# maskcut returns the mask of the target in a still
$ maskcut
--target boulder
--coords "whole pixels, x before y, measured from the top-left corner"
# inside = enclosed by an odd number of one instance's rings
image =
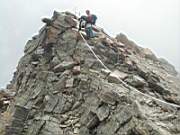
[[[39,44],[39,38],[34,40],[29,40],[26,44],[24,51],[24,53],[29,53],[35,50],[39,45],[38,42]]]
[[[111,83],[115,83],[119,84],[120,83],[120,79],[124,79],[127,75],[126,73],[118,71],[119,70],[114,70],[116,71],[111,72],[109,76],[108,77],[108,82]]]
[[[137,87],[143,87],[147,84],[145,80],[139,76],[135,75],[131,75],[127,77],[123,80],[132,86]]]
[[[75,64],[74,62],[67,62],[65,61],[59,64],[60,65],[55,66],[53,70],[55,71],[53,72],[63,72],[65,70],[73,68]]]
[[[105,75],[106,76],[110,74],[112,72],[106,69],[101,69],[101,73]]]
[[[47,26],[46,33],[47,31],[46,36],[47,36],[46,40],[46,44],[55,44],[57,41],[58,35],[61,31],[51,26],[49,26],[48,28]]]
[[[81,73],[81,69],[80,66],[75,66],[72,71],[74,75],[77,75]]]
[[[110,73],[110,75],[108,77],[108,82],[110,83],[114,83],[119,84],[120,82],[120,80],[118,79],[120,79],[118,75],[115,73]]]
[[[74,78],[69,78],[71,79],[66,80],[66,84],[65,87],[68,88],[72,88],[74,83]]]
[[[162,58],[159,58],[160,63],[163,67],[163,69],[164,67],[166,71],[171,74],[175,76],[178,74],[178,73],[173,65],[171,64],[166,60]]]
[[[157,61],[157,57],[155,55],[151,50],[147,48],[143,48],[142,50],[143,54],[144,52],[145,58],[150,59],[156,61]]]
[[[107,118],[108,118],[110,112],[109,107],[104,105],[105,106],[102,106],[98,108],[96,113],[98,118],[99,118],[100,121],[102,121],[106,119]]]
[[[42,21],[43,22],[47,24],[48,26],[52,24],[52,20],[48,18],[43,18]]]
[[[127,37],[127,36],[122,33],[121,33],[117,35],[116,38],[117,41],[122,43],[125,44],[129,42],[128,38]]]
[[[105,103],[112,105],[116,105],[115,104],[118,100],[119,96],[116,92],[112,90],[104,89],[100,94],[99,96],[101,100]]]

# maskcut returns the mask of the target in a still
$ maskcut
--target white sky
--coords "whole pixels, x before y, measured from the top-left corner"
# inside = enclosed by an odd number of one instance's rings
[[[98,18],[97,22],[99,26],[103,27],[108,33],[114,36],[119,33],[122,32],[132,39],[138,44],[143,47],[152,49],[157,56],[165,58],[171,63],[176,66],[177,70],[180,71],[180,37],[180,0],[88,0],[35,0],[0,0],[0,64],[1,62],[0,71],[0,87],[4,87],[11,79],[14,71],[20,58],[23,54],[23,51],[26,41],[32,37],[34,33],[36,33],[42,25],[41,18],[44,16],[51,16],[54,10],[62,11],[67,10],[74,12],[79,12],[83,13],[86,9],[90,9],[93,13],[97,14]]]

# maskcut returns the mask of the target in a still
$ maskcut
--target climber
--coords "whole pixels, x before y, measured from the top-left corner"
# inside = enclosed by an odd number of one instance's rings
[[[87,35],[88,38],[92,38],[96,36],[95,35],[93,32],[92,25],[95,25],[96,19],[97,21],[97,17],[95,15],[91,15],[89,10],[86,10],[87,18],[86,22],[85,31]]]
[[[86,10],[86,12],[87,16],[81,16],[80,20],[79,18],[80,22],[79,29],[80,31],[83,26],[83,25],[85,21],[85,25],[84,28],[85,26],[85,30],[87,37],[87,38],[91,38],[95,37],[95,33],[93,33],[92,25],[95,25],[97,18],[97,16],[92,14],[91,15],[89,10]]]

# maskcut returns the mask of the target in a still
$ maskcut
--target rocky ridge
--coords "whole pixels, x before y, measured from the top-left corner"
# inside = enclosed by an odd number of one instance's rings
[[[71,13],[65,12],[60,13],[55,11],[51,19],[46,18],[42,19],[45,24],[38,34],[28,41],[24,50],[24,55],[20,60],[13,78],[7,89],[11,90],[16,93],[10,101],[8,108],[2,111],[0,116],[0,120],[6,120],[4,123],[0,121],[0,134],[11,135],[180,135],[180,109],[176,106],[180,105],[180,81],[176,76],[177,73],[172,65],[157,58],[150,50],[140,47],[130,40],[123,34],[118,34],[115,39],[111,37],[98,27],[94,26],[97,35],[94,39],[87,40],[84,32],[78,33],[78,22],[77,17]],[[104,68],[87,46],[86,43],[88,44],[98,57],[112,72]],[[164,101],[160,102],[137,92],[138,91]]]

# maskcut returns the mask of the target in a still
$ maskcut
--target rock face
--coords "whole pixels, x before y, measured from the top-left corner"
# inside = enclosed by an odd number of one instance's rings
[[[166,71],[173,75],[178,75],[178,72],[176,71],[174,66],[172,65],[166,60],[162,58],[159,59],[159,60],[161,64],[162,64]]]
[[[11,92],[11,93],[7,90],[0,90],[0,111],[1,113],[5,111],[10,102],[13,98],[15,94],[16,93]]]
[[[121,34],[114,38],[109,37],[105,32],[96,28],[98,37],[88,40],[84,40],[85,36],[82,31],[83,39],[78,30],[78,21],[76,16],[68,12],[59,13],[55,11],[51,19],[45,18],[42,20],[46,25],[40,30],[38,35],[34,36],[32,40],[28,41],[24,49],[25,54],[20,60],[10,86],[16,93],[7,110],[1,113],[0,119],[4,119],[8,116],[7,122],[3,125],[0,121],[0,134],[11,135],[180,135],[180,109],[176,106],[180,104],[180,80],[168,72],[166,70],[156,56],[149,52],[144,52],[144,49],[138,46],[133,42],[128,39],[125,35]],[[97,56],[111,71],[104,69],[98,60],[94,56],[90,50],[85,44],[88,43]],[[153,98],[147,97],[136,91],[152,96]],[[156,98],[162,101],[154,100]]]
[[[13,91],[10,87],[10,85],[6,87],[9,89],[4,89],[0,90],[0,134],[3,134],[5,129],[4,128],[6,127],[4,127],[7,122],[9,116],[8,113],[6,113],[7,108],[12,101],[13,103],[13,99],[15,95],[15,91]]]

